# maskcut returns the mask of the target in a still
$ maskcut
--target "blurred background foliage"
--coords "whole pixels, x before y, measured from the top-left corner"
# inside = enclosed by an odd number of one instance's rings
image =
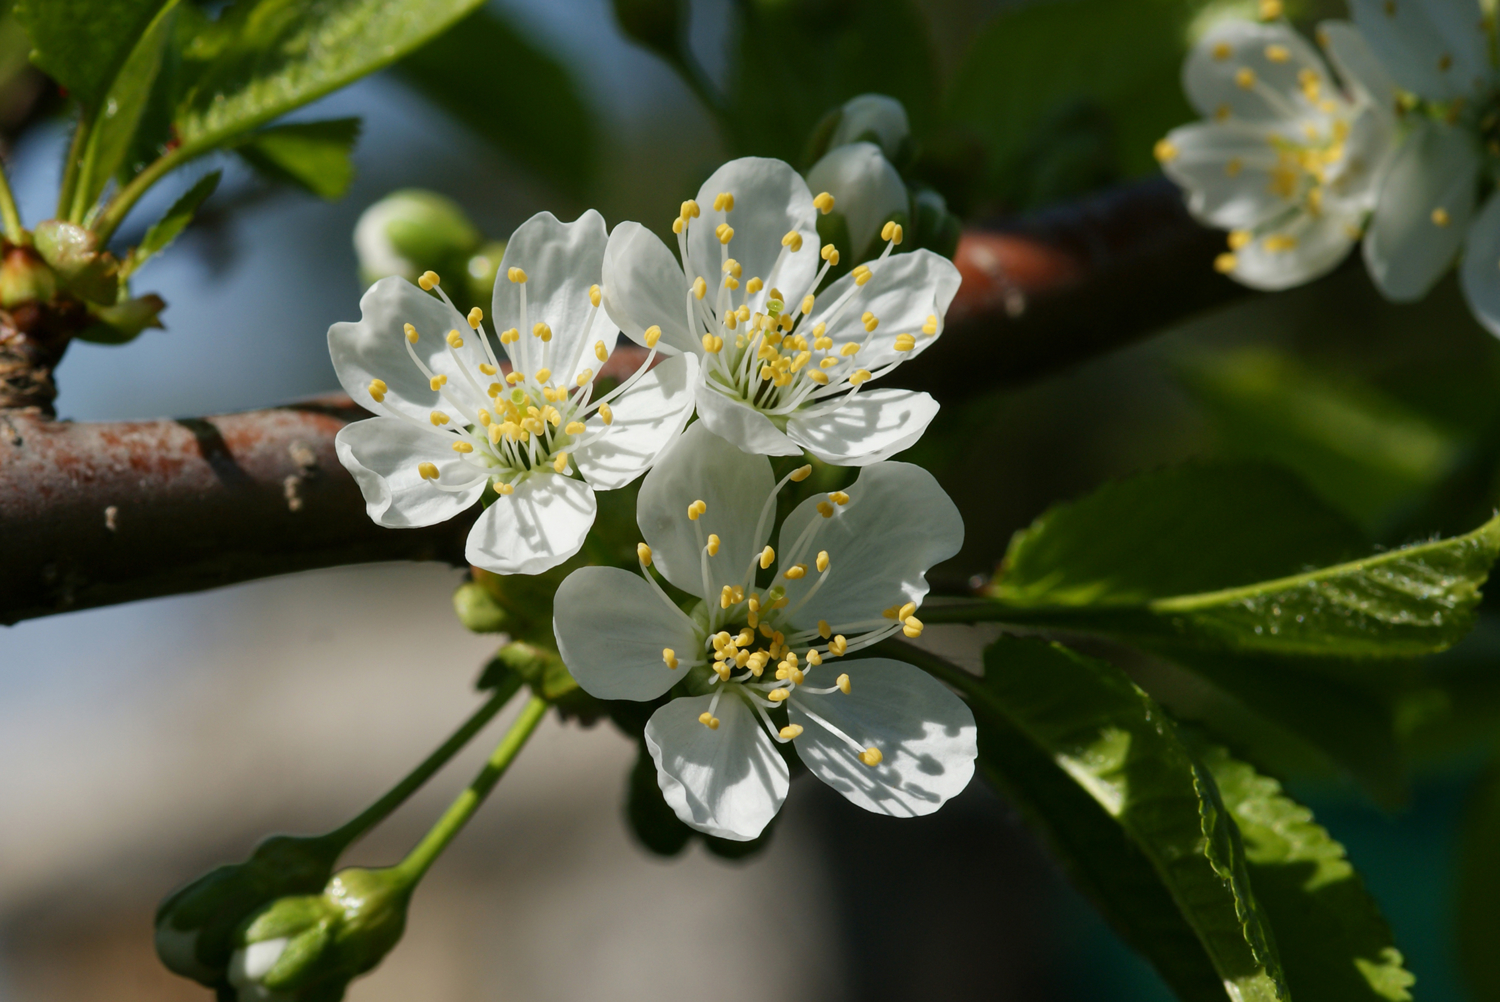
[[[583,17],[608,20],[616,55],[625,43],[648,52],[677,79],[641,87],[646,111],[606,100],[592,63],[598,36],[539,31],[538,4],[487,3],[391,67],[377,92],[356,102],[332,98],[278,125],[248,115],[254,138],[210,159],[226,175],[175,252],[201,263],[188,282],[166,273],[168,299],[186,307],[185,321],[148,338],[210,340],[214,282],[255,258],[234,217],[249,207],[290,205],[335,253],[291,297],[297,309],[259,324],[271,366],[242,379],[246,399],[212,381],[210,361],[192,371],[208,385],[207,399],[151,393],[150,373],[138,373],[131,393],[109,388],[110,348],[76,351],[62,371],[64,411],[89,418],[258,404],[335,385],[321,351],[326,322],[352,314],[358,291],[347,235],[362,204],[313,212],[307,199],[386,195],[360,186],[360,174],[441,190],[471,218],[464,269],[537,208],[568,217],[588,205],[666,231],[679,203],[725,157],[757,153],[809,167],[820,122],[845,99],[872,91],[900,98],[910,115],[914,144],[900,167],[909,184],[931,186],[969,224],[1052,205],[1155,173],[1152,142],[1190,117],[1178,80],[1185,49],[1213,16],[1255,13],[1256,3],[1182,0],[676,0],[579,4]],[[1387,547],[1470,531],[1491,516],[1500,487],[1500,346],[1471,320],[1451,279],[1419,305],[1387,304],[1353,264],[1302,290],[1248,298],[1037,384],[950,402],[910,459],[932,468],[967,517],[966,549],[937,575],[950,594],[987,582],[1015,533],[1052,506],[1113,481],[1187,461],[1254,464],[1315,498],[1341,528],[1321,535],[1320,546]],[[1167,708],[1264,773],[1279,777],[1345,845],[1393,926],[1423,1000],[1500,999],[1494,903],[1500,884],[1493,848],[1500,836],[1495,757],[1500,729],[1500,596],[1492,591],[1468,640],[1439,656],[1377,664],[1082,645],[1124,669]],[[841,940],[852,998],[898,998],[910,980],[896,953],[941,982],[941,968],[971,965],[975,976],[944,997],[1087,998],[1168,999],[1164,984],[1052,877],[1037,893],[1062,903],[1047,921],[1055,963],[1038,981],[1005,981],[962,938],[930,943],[924,968],[892,932]],[[922,839],[824,808],[819,837],[835,841],[852,829],[871,841],[825,865],[839,911],[904,931],[900,908],[918,901],[986,928],[986,906],[967,899],[965,875],[914,861]],[[180,3],[138,136],[116,175],[125,182],[183,137],[171,120],[197,65],[238,43],[228,26],[256,4]],[[68,103],[25,59],[29,44],[13,15],[0,19],[0,128],[14,157],[57,130]],[[1010,817],[978,791],[955,816],[911,832],[938,833],[972,872],[994,877],[996,846],[1019,853]],[[396,172],[403,145],[386,141],[369,160],[359,139],[411,93],[420,97],[415,119],[457,125]],[[864,884],[889,866],[882,847],[948,887],[935,899],[901,886],[877,901]],[[204,170],[187,169],[119,230],[131,244]],[[1336,0],[1287,4],[1301,26],[1346,13]],[[627,809],[637,825],[653,809],[636,772]],[[14,651],[42,644],[46,623],[5,634]],[[445,143],[483,158],[475,165],[432,149]],[[312,232],[282,217],[282,240]],[[217,121],[200,108],[195,129]]]

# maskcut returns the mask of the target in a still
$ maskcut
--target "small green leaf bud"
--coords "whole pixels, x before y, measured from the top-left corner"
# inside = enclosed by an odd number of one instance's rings
[[[414,282],[424,271],[431,270],[445,276],[465,269],[469,259],[481,245],[482,236],[456,202],[437,193],[418,189],[403,189],[392,193],[366,209],[356,224],[353,239],[362,279],[368,284],[395,274]]]
[[[478,633],[498,633],[506,628],[508,617],[505,610],[491,592],[478,583],[471,580],[459,586],[453,596],[454,609],[462,624],[471,631]]]
[[[349,981],[375,967],[400,939],[404,929],[411,882],[395,868],[372,870],[352,867],[333,876],[320,893],[283,897],[265,906],[241,926],[228,967],[228,981],[240,1002],[273,998],[290,1002],[322,1002],[341,998]]]
[[[57,276],[36,251],[29,247],[7,246],[0,262],[0,306],[9,309],[26,302],[46,302],[51,300],[57,289]]]
[[[883,224],[894,219],[904,222],[908,208],[908,192],[899,174],[876,145],[865,141],[833,148],[807,172],[807,184],[814,193],[827,192],[833,196],[834,208],[827,216],[841,215],[847,225],[850,244],[845,250],[851,255],[846,261],[851,265],[878,255],[886,243],[879,239]]]
[[[161,961],[170,971],[212,987],[223,983],[235,945],[234,934],[247,917],[266,904],[286,896],[319,892],[326,885],[341,846],[324,839],[274,836],[262,842],[245,862],[220,866],[170,895],[159,907],[155,923],[155,945]]]
[[[35,248],[56,274],[62,287],[85,300],[106,305],[114,304],[119,296],[118,262],[111,253],[98,248],[96,235],[91,231],[74,223],[56,220],[47,220],[37,225],[33,238]]]

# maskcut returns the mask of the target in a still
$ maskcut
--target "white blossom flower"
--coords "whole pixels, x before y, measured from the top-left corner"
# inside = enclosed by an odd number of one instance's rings
[[[834,200],[824,192],[815,201],[803,179],[782,161],[749,157],[722,165],[700,189],[698,200],[684,202],[674,225],[681,263],[659,238],[638,223],[621,223],[611,235],[604,262],[604,302],[612,320],[631,338],[643,342],[647,331],[659,329],[664,350],[696,355],[702,360],[697,391],[698,414],[711,430],[752,455],[799,455],[804,450],[833,465],[862,465],[882,460],[914,444],[936,413],[937,405],[927,393],[864,387],[935,341],[961,278],[951,262],[925,249],[891,256],[902,237],[901,226],[889,223],[882,234],[888,245],[877,260],[862,264],[818,294],[817,289],[839,256],[831,244],[817,252],[816,213],[832,209]]]
[[[850,248],[858,260],[870,250],[885,223],[894,220],[900,222],[907,220],[909,213],[909,198],[907,189],[899,174],[877,145],[867,142],[857,142],[833,147],[808,172],[806,179],[810,189],[825,191],[832,195],[847,225]]]
[[[604,699],[654,700],[676,686],[682,694],[655,710],[644,732],[664,796],[684,823],[721,837],[744,841],[756,837],[779,809],[788,789],[788,768],[776,745],[790,743],[811,772],[867,811],[897,816],[927,815],[964,789],[972,775],[977,733],[969,707],[921,669],[887,658],[830,663],[898,632],[914,638],[923,631],[915,612],[928,591],[925,571],[958,551],[963,525],[955,506],[927,471],[912,465],[887,461],[866,466],[850,489],[808,499],[784,521],[775,549],[767,545],[779,490],[811,472],[804,466],[776,483],[769,460],[745,454],[698,422],[678,438],[643,481],[639,501],[641,576],[610,567],[585,567],[570,574],[555,594],[554,630],[563,660],[585,691]],[[689,615],[672,602],[647,568],[651,565],[675,587],[702,600]]]
[[[1350,0],[1355,21],[1400,88],[1411,95],[1407,117],[1415,123],[1383,177],[1364,255],[1372,277],[1386,298],[1400,302],[1420,300],[1449,267],[1462,246],[1465,252],[1459,275],[1465,296],[1478,319],[1493,333],[1500,334],[1500,198],[1491,195],[1481,209],[1477,203],[1486,168],[1493,173],[1494,155],[1500,148],[1500,122],[1494,109],[1500,97],[1500,77],[1491,61],[1491,28],[1477,0],[1402,0],[1397,4],[1374,0]]]
[[[1251,288],[1276,290],[1304,283],[1337,267],[1360,237],[1374,201],[1378,174],[1392,147],[1395,128],[1392,87],[1356,28],[1344,22],[1324,22],[1318,37],[1340,77],[1336,82],[1318,52],[1282,20],[1265,23],[1230,20],[1214,25],[1193,48],[1184,66],[1183,81],[1190,103],[1209,120],[1180,127],[1156,145],[1156,154],[1168,176],[1189,192],[1189,211],[1202,222],[1229,230],[1229,250],[1216,258],[1215,267]]]
[[[594,372],[607,360],[619,333],[601,309],[598,283],[607,237],[603,217],[592,210],[567,225],[544,211],[524,223],[509,240],[493,293],[493,323],[515,369],[505,374],[477,308],[464,318],[447,298],[430,272],[420,282],[439,299],[398,277],[383,278],[363,295],[360,322],[334,324],[329,331],[330,353],[341,384],[354,400],[380,416],[348,425],[336,436],[337,454],[362,488],[370,518],[387,527],[423,527],[451,518],[491,491],[488,506],[469,533],[466,556],[471,563],[497,573],[537,574],[575,555],[595,518],[595,490],[619,488],[639,476],[682,429],[692,410],[698,363],[692,355],[668,359],[653,368],[654,348],[640,368],[613,390],[595,398]]]
[[[875,143],[889,160],[898,160],[910,137],[909,120],[903,104],[897,99],[881,94],[867,93],[851,98],[840,107],[838,119],[828,140],[827,149],[864,141]]]

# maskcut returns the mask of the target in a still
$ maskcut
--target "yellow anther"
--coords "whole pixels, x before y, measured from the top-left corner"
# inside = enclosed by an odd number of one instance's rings
[[[1228,245],[1231,250],[1238,251],[1249,245],[1253,241],[1253,236],[1251,232],[1247,230],[1234,230],[1229,233],[1227,240]]]
[[[645,345],[649,348],[654,348],[661,337],[661,328],[655,324],[645,330],[643,340]]]
[[[792,694],[787,688],[778,688],[770,691],[767,695],[767,699],[773,702],[781,702],[786,700]]]
[[[868,370],[864,369],[858,369],[849,375],[848,382],[853,386],[857,386],[868,380],[872,377],[872,373]]]
[[[554,407],[550,407],[543,408],[543,415],[545,419],[555,427],[561,425],[561,413]]]
[[[938,325],[939,321],[937,315],[929,315],[923,327],[923,333],[930,336],[937,333]]]
[[[418,465],[419,476],[425,480],[435,480],[439,478],[439,471],[437,466],[431,462],[423,462]]]
[[[914,349],[916,342],[915,337],[908,333],[904,333],[897,336],[893,345],[894,349],[899,352],[907,352]]]
[[[867,333],[871,333],[878,327],[879,319],[871,311],[867,311],[861,316],[862,323]]]
[[[545,384],[550,380],[552,373],[549,368],[541,368],[535,374],[535,378],[538,383]]]
[[[1214,258],[1214,267],[1216,271],[1222,274],[1228,274],[1234,271],[1237,267],[1237,257],[1232,253],[1221,253]]]
[[[771,380],[775,374],[775,370],[771,366],[767,365],[761,368],[759,375],[760,379],[763,381]]]
[[[845,491],[835,491],[828,495],[829,500],[838,505],[842,506],[848,504],[850,497]]]
[[[1431,220],[1435,226],[1446,227],[1450,222],[1450,215],[1444,207],[1433,208],[1431,215]]]
[[[699,717],[700,722],[705,726],[711,730],[717,730],[721,722],[719,718],[713,716],[706,711]]]
[[[585,424],[580,421],[572,421],[567,424],[565,431],[568,435],[573,436],[581,435],[585,432],[586,428]]]
[[[430,414],[430,421],[433,426],[440,427],[449,423],[450,419],[446,413],[434,410]]]
[[[896,609],[894,618],[904,621],[915,613],[917,607],[916,603],[909,601]]]
[[[810,648],[806,654],[806,660],[811,665],[816,666],[822,664],[822,656],[816,649]]]
[[[855,267],[852,272],[856,286],[862,286],[868,282],[873,276],[871,271],[865,264],[860,264]]]
[[[846,674],[841,674],[836,680],[836,687],[844,694],[850,694],[851,688],[850,677]],[[842,641],[842,635],[837,640]]]
[[[482,309],[476,306],[471,309],[466,318],[471,329],[477,329],[479,328],[484,316]]]
[[[882,617],[888,619],[894,620],[898,618],[899,606],[891,606],[882,611]]]
[[[652,552],[650,546],[643,542],[637,544],[637,554],[639,562],[644,566],[649,567],[652,562]]]
[[[1176,145],[1167,139],[1164,138],[1156,142],[1153,148],[1153,152],[1155,157],[1159,162],[1164,163],[1170,162],[1179,155],[1179,151]]]
[[[482,408],[478,412],[478,418],[480,424],[487,427],[491,425],[493,418],[489,411]],[[447,424],[447,415],[443,415],[444,419],[442,423]]]
[[[907,616],[903,623],[903,632],[906,637],[911,638],[915,638],[920,637],[924,628],[924,624],[914,616]]]
[[[691,503],[688,507],[687,514],[690,521],[695,521],[706,512],[706,503],[700,499]]]
[[[602,291],[599,285],[595,284],[590,287],[588,295],[592,307],[600,307],[602,300]]]
[[[738,289],[740,283],[733,275],[725,277],[724,286],[732,291]]]
[[[802,734],[804,729],[801,725],[791,724],[780,729],[779,736],[785,740],[790,740],[794,739]]]
[[[728,609],[733,603],[733,590],[731,586],[726,585],[721,588],[720,604],[722,609]]]
[[[1248,67],[1241,67],[1236,72],[1235,77],[1235,81],[1238,86],[1243,89],[1250,89],[1254,87],[1256,82],[1256,76],[1253,70]]]
[[[435,391],[439,391],[442,386],[446,384],[448,376],[440,374],[432,377],[429,382],[431,390]]]
[[[500,340],[502,344],[507,344],[516,342],[519,338],[519,331],[514,327],[500,334]]]
[[[860,753],[858,757],[861,762],[867,766],[874,767],[880,764],[883,759],[883,755],[879,749],[872,746],[867,748],[864,752]]]
[[[457,441],[452,444],[453,451],[462,454],[472,453],[473,449],[473,445],[466,441]]]
[[[686,220],[700,217],[701,213],[698,205],[695,200],[690,199],[681,203],[679,218]]]
[[[820,515],[825,518],[833,517],[834,509],[827,501],[817,503],[816,509]]]
[[[513,283],[522,284],[527,281],[527,276],[524,270],[518,267],[510,267],[507,272],[508,279]]]
[[[674,670],[678,665],[678,661],[675,655],[675,651],[670,648],[664,648],[662,654],[663,661],[668,668]]]
[[[715,556],[719,550],[721,541],[717,534],[709,534],[706,547],[707,551],[710,556]]]
[[[723,338],[710,334],[705,334],[702,339],[702,343],[705,351],[711,354],[717,354],[722,350],[724,343]]]
[[[462,347],[464,343],[463,339],[457,330],[450,330],[445,339],[447,344],[451,347],[456,348]]]
[[[608,357],[608,350],[603,339],[595,343],[594,350],[595,356],[601,362],[607,361]],[[579,383],[580,387],[584,383]]]
[[[500,439],[504,436],[506,426],[503,424],[489,424],[487,428],[487,436],[492,444],[499,445]]]
[[[817,624],[817,629],[819,636],[826,640],[831,636],[831,628],[826,620],[819,620]]]
[[[829,554],[825,551],[820,551],[816,559],[815,566],[819,572],[826,572],[830,564]]]
[[[1284,63],[1290,60],[1290,51],[1286,46],[1278,44],[1266,45],[1264,52],[1265,58],[1269,61],[1275,63]]]
[[[761,569],[768,569],[774,561],[775,557],[774,549],[769,544],[764,548],[759,557],[759,565]]]
[[[673,220],[671,227],[672,232],[677,235],[681,235],[683,233],[685,224],[681,218],[678,218]]]
[[[721,245],[726,245],[733,239],[734,233],[734,229],[726,223],[720,223],[715,229],[715,234]]]
[[[384,381],[377,378],[372,380],[368,388],[369,393],[376,402],[382,402],[385,395],[388,391],[388,386]]]
[[[752,277],[746,284],[746,290],[747,294],[753,294],[759,291],[765,285],[759,277]]]
[[[729,212],[733,210],[735,205],[733,193],[721,192],[715,196],[714,203],[714,207],[715,211]]]
[[[428,270],[419,277],[418,282],[419,287],[424,291],[430,291],[440,284],[440,278],[436,272]]]
[[[847,647],[847,639],[842,635],[837,635],[828,641],[828,652],[834,656],[842,656],[846,653]]]
[[[816,196],[813,200],[815,206],[823,215],[831,212],[835,204],[835,199],[831,194],[825,191]]]
[[[812,465],[808,464],[793,471],[789,476],[790,480],[794,482],[800,482],[806,479],[812,472]]]
[[[416,343],[419,339],[418,333],[412,324],[406,323],[404,327],[405,336],[410,343]]]
[[[1283,15],[1284,7],[1282,0],[1260,0],[1258,13],[1261,20],[1268,21],[1278,19]]]
[[[544,342],[550,342],[552,336],[552,332],[550,326],[543,322],[539,322],[533,326],[533,335]]]
[[[613,417],[612,410],[607,403],[600,403],[598,411],[599,415],[606,426],[612,425]]]
[[[791,567],[786,569],[783,573],[786,579],[791,580],[798,580],[803,578],[806,574],[807,569],[805,565],[801,564],[796,564]]]
[[[518,371],[514,371],[506,375],[505,382],[511,385],[516,385],[525,381],[525,374]]]
[[[840,349],[839,354],[843,357],[851,357],[859,352],[861,346],[856,342],[848,342]]]
[[[693,281],[692,292],[696,299],[702,300],[706,294],[707,286],[705,279],[700,276]]]
[[[821,258],[829,263],[830,266],[837,266],[840,256],[836,247],[831,243],[823,246],[820,252]]]
[[[554,461],[553,466],[554,471],[558,473],[563,473],[567,472],[569,460],[569,455],[565,452],[560,452]]]
[[[508,496],[514,494],[514,488],[512,484],[498,481],[494,483],[494,488],[497,494],[504,496]]]
[[[1222,61],[1228,60],[1232,54],[1232,47],[1226,42],[1217,42],[1212,48],[1211,51],[1212,56],[1215,60]]]
[[[786,233],[782,239],[782,245],[794,253],[800,251],[803,245],[803,237],[794,230]]]
[[[492,376],[496,374],[498,370],[495,366],[488,363],[480,363],[478,367],[481,373],[485,375]]]
[[[1295,249],[1298,244],[1297,238],[1283,234],[1273,234],[1265,239],[1264,244],[1267,250],[1274,253],[1285,252]]]

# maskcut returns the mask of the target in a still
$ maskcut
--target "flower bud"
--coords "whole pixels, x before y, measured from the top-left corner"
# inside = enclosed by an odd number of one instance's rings
[[[155,922],[155,946],[163,965],[174,972],[209,986],[223,984],[234,947],[234,933],[250,914],[281,897],[319,892],[328,880],[340,847],[324,839],[274,836],[262,842],[245,862],[220,866],[170,895],[159,907]]]
[[[469,257],[481,246],[481,235],[456,203],[442,195],[419,189],[404,189],[392,193],[366,209],[356,224],[353,238],[362,279],[368,284],[393,274],[414,282],[424,271],[433,270],[442,275],[456,274],[465,269]]]
[[[374,870],[350,867],[334,876],[320,893],[283,897],[265,906],[245,923],[237,934],[227,976],[238,1002],[273,998],[290,1002],[318,1002],[341,998],[350,980],[376,967],[403,934],[411,882],[394,868]]]
[[[461,622],[467,629],[477,633],[500,633],[506,628],[508,617],[505,609],[491,592],[479,583],[471,580],[459,586],[453,596],[454,609]]]
[[[822,219],[841,215],[848,229],[850,265],[878,254],[881,247],[874,244],[884,223],[892,219],[904,223],[908,208],[907,189],[900,176],[876,145],[865,141],[833,148],[807,174],[808,187],[814,192],[828,191],[834,198],[834,210]]]
[[[28,301],[47,302],[53,297],[57,286],[56,275],[43,259],[32,248],[8,245],[0,262],[0,306],[9,309]]]
[[[897,163],[907,154],[910,143],[910,128],[906,110],[899,100],[883,95],[875,94],[864,94],[852,98],[843,105],[828,141],[828,149],[860,142],[868,142],[878,145],[887,159]]]
[[[34,246],[40,255],[54,271],[62,287],[85,300],[106,305],[114,304],[119,297],[118,262],[108,251],[98,249],[96,235],[91,231],[74,223],[57,220],[48,220],[38,224],[33,235]]]

